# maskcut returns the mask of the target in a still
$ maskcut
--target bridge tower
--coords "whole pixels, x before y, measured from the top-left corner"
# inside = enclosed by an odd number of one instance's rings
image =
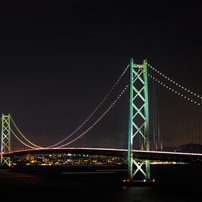
[[[4,158],[3,153],[8,152],[9,152],[11,148],[10,145],[10,114],[6,115],[2,114],[2,121],[1,138],[1,166],[5,165],[4,164],[10,167],[10,157],[5,157]]]
[[[130,182],[134,179],[136,174],[140,171],[143,176],[145,181],[150,181],[150,165],[149,160],[142,161],[138,161],[135,159],[133,159],[133,146],[136,149],[143,149],[149,151],[149,117],[148,94],[148,87],[147,74],[144,72],[147,72],[147,60],[145,59],[141,65],[134,64],[133,58],[130,58],[130,66],[129,99],[129,105],[128,138],[128,179]],[[135,164],[136,168],[135,172],[133,172],[133,164]],[[145,163],[145,172],[142,167]]]

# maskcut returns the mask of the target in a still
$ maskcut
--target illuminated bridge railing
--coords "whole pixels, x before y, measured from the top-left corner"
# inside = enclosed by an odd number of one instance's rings
[[[88,154],[97,155],[110,156],[127,157],[127,154],[128,150],[126,149],[121,149],[101,148],[83,148],[71,147],[68,147],[64,148],[51,148],[31,149],[21,150],[4,153],[4,156],[10,156],[10,157],[23,155],[30,154],[52,153],[63,153],[82,154]],[[149,160],[162,161],[173,161],[178,162],[197,163],[202,163],[202,154],[198,153],[192,153],[174,152],[154,151],[137,150],[133,150],[133,158],[141,160],[145,160],[145,159]]]

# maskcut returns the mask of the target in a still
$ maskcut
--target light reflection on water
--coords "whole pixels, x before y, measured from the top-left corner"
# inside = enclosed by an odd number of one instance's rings
[[[7,170],[0,170],[0,181],[1,193],[8,194],[11,201],[14,200],[23,195],[21,193],[29,193],[36,197],[40,195],[40,200],[49,200],[66,201],[69,199],[74,199],[74,201],[81,201],[85,200],[92,201],[110,201],[131,202],[154,201],[158,202],[167,201],[201,201],[200,193],[200,187],[198,184],[202,179],[201,171],[202,165],[188,165],[184,166],[172,165],[170,166],[157,166],[153,170],[156,180],[156,186],[152,187],[124,187],[119,183],[124,175],[117,175],[113,173],[109,173],[105,175],[101,174],[79,175],[66,175],[62,174],[55,176],[50,173],[48,176],[15,172],[11,172]]]

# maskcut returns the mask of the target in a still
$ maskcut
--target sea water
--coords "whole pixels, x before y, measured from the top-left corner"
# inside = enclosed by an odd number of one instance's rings
[[[127,187],[122,184],[122,180],[128,176],[125,168],[117,168],[116,166],[110,167],[95,166],[90,169],[86,167],[84,168],[77,166],[69,168],[53,169],[50,167],[43,168],[43,171],[35,169],[26,169],[19,171],[14,170],[0,169],[0,196],[11,201],[17,200],[54,201],[103,201],[137,202],[146,201],[154,201],[158,202],[167,201],[201,201],[202,195],[201,187],[202,173],[202,165],[197,165],[188,164],[184,165],[151,165],[151,175],[156,181],[155,186],[138,186]]]

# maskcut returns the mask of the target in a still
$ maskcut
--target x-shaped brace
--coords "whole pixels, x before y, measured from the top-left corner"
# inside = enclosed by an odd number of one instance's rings
[[[146,173],[141,169],[143,168],[141,168],[144,163],[143,161],[140,165],[134,160],[133,161],[133,162],[136,166],[137,167],[134,173],[133,174],[134,177],[135,175],[138,171],[141,171],[144,176],[146,177]]]

